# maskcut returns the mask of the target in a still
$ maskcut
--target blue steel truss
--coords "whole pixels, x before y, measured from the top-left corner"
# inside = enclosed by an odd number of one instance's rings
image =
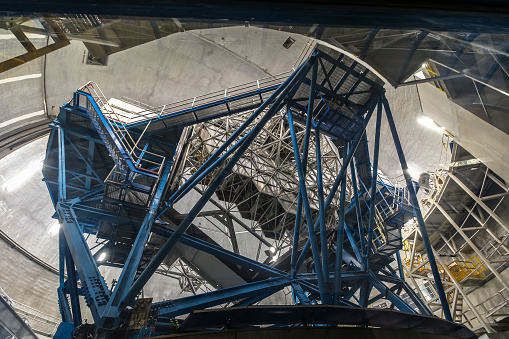
[[[318,303],[334,305],[367,307],[383,298],[388,300],[400,311],[428,315],[433,313],[406,282],[399,255],[402,245],[401,226],[414,216],[418,221],[446,318],[451,317],[406,162],[381,80],[362,64],[332,49],[320,47],[280,85],[254,89],[231,97],[169,113],[148,112],[134,122],[115,118],[113,110],[95,84],[89,83],[76,92],[72,100],[62,107],[58,119],[53,123],[44,169],[44,176],[61,224],[60,241],[60,285],[58,292],[62,321],[77,326],[82,322],[79,296],[83,296],[92,314],[96,328],[104,330],[117,328],[128,321],[134,302],[142,289],[177,243],[181,243],[257,273],[263,278],[241,285],[183,298],[154,303],[151,308],[159,324],[189,312],[232,302],[237,306],[252,305],[288,286],[292,288],[295,303],[305,305]],[[267,123],[281,111],[288,122],[293,143],[295,164],[300,184],[299,188],[292,248],[287,252],[291,259],[285,267],[276,267],[253,260],[187,233],[188,228]],[[176,183],[174,160],[183,126],[255,109],[252,115],[181,185],[169,190]],[[407,185],[399,188],[390,185],[378,175],[381,122],[384,110],[392,135]],[[330,137],[342,152],[343,164],[328,195],[324,194],[320,148],[320,133]],[[158,220],[176,203],[213,171],[219,171],[189,212],[173,230]],[[98,259],[87,242],[87,234],[93,234],[108,251],[108,258],[100,264],[123,268],[115,286],[108,287],[98,268]],[[312,130],[315,138],[319,213],[315,218],[311,210],[306,177]],[[147,242],[152,232],[168,239],[149,261],[144,259],[147,255]],[[376,133],[374,139],[374,158],[370,160],[365,129],[374,113],[376,117]],[[325,218],[338,194],[339,207],[336,211],[338,223],[334,230],[326,229]],[[297,143],[296,124],[305,128],[303,149]],[[353,194],[349,202],[346,198],[347,172],[352,179]],[[302,268],[307,258],[313,263],[308,271]],[[402,294],[408,294],[410,302],[403,300]]]

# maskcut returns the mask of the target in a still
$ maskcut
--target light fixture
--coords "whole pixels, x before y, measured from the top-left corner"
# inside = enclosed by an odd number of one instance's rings
[[[288,49],[293,45],[295,41],[296,40],[291,37],[287,37],[289,38],[283,43],[283,47],[287,49]]]
[[[264,251],[264,252],[269,258],[273,258],[275,255],[277,251],[275,247],[271,246],[270,248]]]
[[[280,252],[276,253],[273,255],[271,260],[269,261],[272,263],[276,261],[279,257],[280,256]]]
[[[99,262],[101,262],[105,260],[106,256],[106,252],[102,252],[99,256],[97,260]]]

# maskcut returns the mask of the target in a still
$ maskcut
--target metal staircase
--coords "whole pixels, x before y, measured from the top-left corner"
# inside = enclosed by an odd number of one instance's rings
[[[149,203],[155,186],[156,186],[166,158],[148,151],[149,142],[145,143],[144,148],[139,148],[144,132],[136,140],[121,121],[116,110],[111,106],[95,83],[89,82],[78,90],[74,95],[73,105],[75,109],[86,112],[98,134],[104,143],[109,154],[115,165],[105,181],[105,199],[130,205],[146,207]]]
[[[382,267],[393,261],[392,256],[403,247],[401,231],[401,227],[414,216],[411,204],[404,189],[392,184],[388,179],[379,175],[376,187],[375,204],[375,219],[372,238],[372,251],[370,255],[370,265],[377,267]],[[358,194],[358,198],[361,204],[362,218],[364,220],[368,219],[369,215],[370,201],[370,191],[364,184],[363,180],[360,180],[361,191]],[[351,224],[356,225],[354,214],[355,214],[355,201],[352,199],[345,215],[350,216]],[[367,225],[365,222],[363,226],[364,232],[364,243],[368,238],[368,230]],[[360,240],[358,240],[358,245],[360,245]]]

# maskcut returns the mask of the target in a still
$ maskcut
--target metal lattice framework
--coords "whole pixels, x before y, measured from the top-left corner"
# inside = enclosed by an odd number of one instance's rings
[[[393,308],[409,313],[431,315],[431,311],[406,282],[399,254],[402,245],[401,228],[405,222],[416,216],[442,305],[447,302],[419,206],[381,79],[361,62],[332,48],[320,46],[282,84],[273,80],[226,90],[218,98],[216,93],[159,108],[133,105],[122,112],[107,100],[95,84],[89,83],[76,92],[72,101],[63,106],[49,142],[44,174],[62,225],[60,235],[60,277],[59,297],[63,323],[81,324],[79,295],[84,296],[98,329],[104,331],[123,328],[130,319],[139,319],[140,292],[155,273],[177,261],[182,268],[182,289],[188,289],[193,295],[154,302],[145,320],[162,331],[171,331],[176,324],[174,318],[194,311],[217,306],[251,306],[284,290],[292,292],[292,302],[303,305],[317,304],[367,308],[384,300],[390,300]],[[405,178],[406,187],[395,187],[378,175],[381,119],[385,111]],[[98,264],[123,268],[117,282],[110,288],[98,269]],[[365,129],[373,114],[376,118],[374,157],[370,160]],[[101,250],[93,253],[85,234],[92,234],[100,240]],[[197,287],[201,280],[218,289],[201,294]],[[200,225],[199,218],[209,219],[219,237]],[[248,233],[242,249],[237,238],[239,228]],[[444,306],[445,318],[451,319],[449,308]],[[248,254],[245,247],[256,249]]]
[[[233,213],[239,218],[245,219],[249,226],[248,232],[256,232],[269,240],[275,239],[271,246],[276,253],[285,253],[292,244],[299,187],[298,173],[293,160],[293,149],[288,122],[279,115],[272,119],[254,141],[216,192],[216,197],[212,198],[215,204],[219,204],[218,212],[222,209],[225,213]],[[207,158],[217,150],[220,146],[253,112],[246,113],[227,117],[194,127],[192,133],[194,138],[188,141],[187,164],[182,173],[182,183],[204,163]],[[341,166],[340,158],[336,147],[329,138],[321,135],[322,153],[324,190],[325,194],[329,193]],[[317,191],[311,191],[309,196],[313,215],[317,216],[319,208]],[[305,185],[311,188],[316,187],[316,171],[309,170]],[[316,170],[316,147],[311,142],[309,167]],[[297,126],[296,136],[301,149],[304,143],[305,129]],[[337,224],[337,215],[331,213],[327,219],[327,229],[334,229]],[[234,251],[238,253],[238,245],[233,231],[224,234],[229,237]],[[211,182],[220,169],[220,167],[203,181],[205,185]],[[339,201],[334,199],[333,206],[337,209]],[[232,229],[227,219],[226,227]],[[259,250],[255,260],[259,260]],[[267,240],[259,243],[268,244]],[[230,223],[234,222],[230,216]]]
[[[508,226],[497,213],[503,204],[508,191],[507,185],[479,160],[474,158],[459,145],[455,144],[453,150],[453,158],[449,168],[437,171],[431,181],[426,198],[423,202],[426,211],[425,218],[434,254],[437,260],[442,282],[446,290],[448,305],[456,322],[463,323],[475,331],[493,332],[502,327],[505,317],[503,310],[508,306],[507,298],[508,286],[506,281],[499,273],[507,267],[506,257],[509,253],[509,249],[506,244]],[[419,292],[431,309],[438,309],[436,302],[438,298],[434,281],[428,275],[430,271],[429,260],[423,249],[420,230],[410,223],[405,230],[404,262],[406,274],[415,286],[422,286]],[[475,303],[469,294],[493,277],[503,288],[494,294]]]

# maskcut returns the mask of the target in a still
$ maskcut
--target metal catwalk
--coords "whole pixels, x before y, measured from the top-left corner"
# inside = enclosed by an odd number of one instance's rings
[[[362,62],[332,48],[320,46],[281,84],[279,79],[270,79],[188,101],[156,108],[131,101],[120,103],[106,99],[96,84],[89,83],[76,91],[72,100],[62,107],[58,119],[53,123],[44,168],[44,176],[60,222],[60,285],[58,292],[63,323],[72,323],[80,334],[90,330],[90,325],[82,325],[79,297],[84,297],[100,336],[169,334],[180,330],[183,315],[212,307],[244,307],[254,305],[282,291],[289,291],[294,305],[341,305],[356,310],[376,305],[381,299],[390,301],[394,310],[432,317],[430,309],[406,282],[399,253],[402,246],[401,227],[413,217],[417,220],[446,319],[452,319],[419,206],[381,79]],[[192,295],[155,302],[141,291],[147,283],[176,251],[196,274],[182,281],[182,289],[192,290]],[[380,127],[385,112],[406,182],[404,187],[394,186],[378,170]],[[214,218],[224,223],[229,237],[229,244],[218,242],[196,220],[205,217]],[[436,319],[436,326],[452,337],[472,337],[473,333],[459,325],[450,331],[450,322]],[[121,275],[108,286],[99,269],[100,265],[121,268]],[[373,159],[369,154],[365,129],[372,116],[376,124]],[[246,247],[259,249],[253,254],[238,245],[236,228],[241,227],[250,238]],[[192,262],[179,247],[184,245],[203,254],[206,260]],[[341,324],[341,316],[330,316],[311,320],[312,324]],[[267,321],[249,317],[237,320],[245,326],[266,325]],[[216,262],[221,271],[214,280],[207,268],[208,260]],[[295,319],[281,323],[275,318],[271,324],[297,325],[303,322]],[[201,279],[213,286],[207,293],[199,290]],[[176,208],[183,201],[189,209],[181,214]],[[213,213],[204,207],[212,204],[218,208]],[[230,274],[238,279],[233,283]]]

